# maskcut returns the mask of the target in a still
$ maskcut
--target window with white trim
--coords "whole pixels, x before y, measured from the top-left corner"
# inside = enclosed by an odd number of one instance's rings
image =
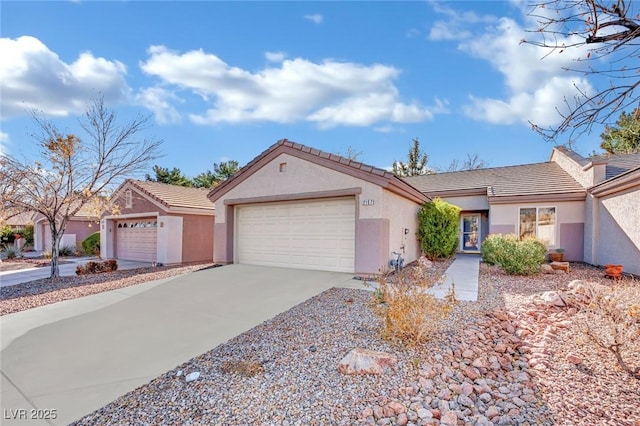
[[[520,239],[528,237],[535,237],[541,240],[549,247],[555,246],[556,242],[556,207],[530,207],[528,208],[520,208],[519,213],[519,233]]]
[[[132,206],[132,192],[130,189],[125,191],[125,207],[127,208],[131,208]]]

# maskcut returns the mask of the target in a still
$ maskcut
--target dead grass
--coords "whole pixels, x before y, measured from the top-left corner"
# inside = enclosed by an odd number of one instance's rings
[[[442,326],[442,321],[450,312],[455,299],[454,293],[445,301],[440,301],[426,291],[438,282],[438,278],[429,275],[419,264],[411,268],[407,268],[395,273],[392,280],[388,280],[384,273],[378,280],[378,291],[373,295],[374,311],[383,319],[381,331],[382,336],[387,340],[408,345],[414,345],[428,341]]]
[[[255,360],[228,360],[223,362],[221,367],[221,371],[226,374],[236,374],[240,375],[244,377],[253,377],[264,372],[264,368],[262,364]]]

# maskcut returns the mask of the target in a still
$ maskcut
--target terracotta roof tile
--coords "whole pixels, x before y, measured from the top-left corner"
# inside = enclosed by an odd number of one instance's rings
[[[168,207],[191,208],[210,210],[214,210],[214,204],[206,197],[210,189],[204,188],[192,188],[149,181],[129,180],[132,185],[156,200]]]
[[[492,168],[457,172],[441,173],[428,175],[407,177],[403,179],[427,195],[448,191],[468,190],[486,188],[488,196],[499,196],[557,194],[572,192],[585,192],[584,188],[558,165],[552,162]]]

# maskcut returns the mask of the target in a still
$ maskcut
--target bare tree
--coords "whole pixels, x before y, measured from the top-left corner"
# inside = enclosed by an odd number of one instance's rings
[[[563,121],[557,126],[541,127],[531,123],[534,128],[548,140],[554,140],[561,134],[569,131],[570,139],[585,132],[589,132],[594,124],[611,124],[613,116],[624,110],[637,108],[640,96],[636,91],[640,82],[638,60],[638,44],[636,40],[640,37],[640,15],[630,0],[607,1],[603,0],[546,0],[532,3],[528,15],[537,21],[539,27],[530,31],[533,35],[522,42],[549,49],[546,57],[553,53],[572,54],[576,66],[564,69],[588,76],[596,76],[608,79],[608,85],[590,93],[578,87],[578,94],[572,99],[565,99],[566,112],[557,109]]]
[[[467,158],[461,162],[457,159],[452,160],[448,167],[446,171],[449,172],[484,169],[488,167],[488,163],[480,158],[478,154],[467,154]]]
[[[40,213],[49,223],[51,234],[51,278],[59,277],[58,259],[60,242],[69,219],[89,203],[103,199],[102,194],[119,181],[144,170],[149,162],[159,157],[158,151],[162,141],[145,139],[140,135],[148,126],[149,117],[140,116],[120,125],[116,113],[104,105],[104,100],[101,96],[90,103],[79,124],[86,133],[84,140],[73,134],[64,135],[49,121],[43,118],[41,114],[33,111],[32,116],[40,131],[33,136],[41,147],[40,157],[35,161],[20,160],[8,154],[0,154],[0,188],[2,195],[2,206],[6,213],[21,211],[32,211]]]
[[[350,145],[342,156],[348,159],[353,161],[357,161],[359,157],[363,154],[363,151],[357,151]]]

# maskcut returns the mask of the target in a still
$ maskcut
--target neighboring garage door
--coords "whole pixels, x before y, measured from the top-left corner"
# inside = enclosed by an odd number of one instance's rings
[[[120,259],[150,262],[156,261],[157,247],[157,222],[156,218],[144,218],[142,219],[135,219],[118,221],[116,227],[116,257]]]
[[[237,207],[237,240],[236,258],[238,263],[282,267],[347,272],[354,272],[355,232],[355,198],[346,198],[258,204],[241,206]]]

